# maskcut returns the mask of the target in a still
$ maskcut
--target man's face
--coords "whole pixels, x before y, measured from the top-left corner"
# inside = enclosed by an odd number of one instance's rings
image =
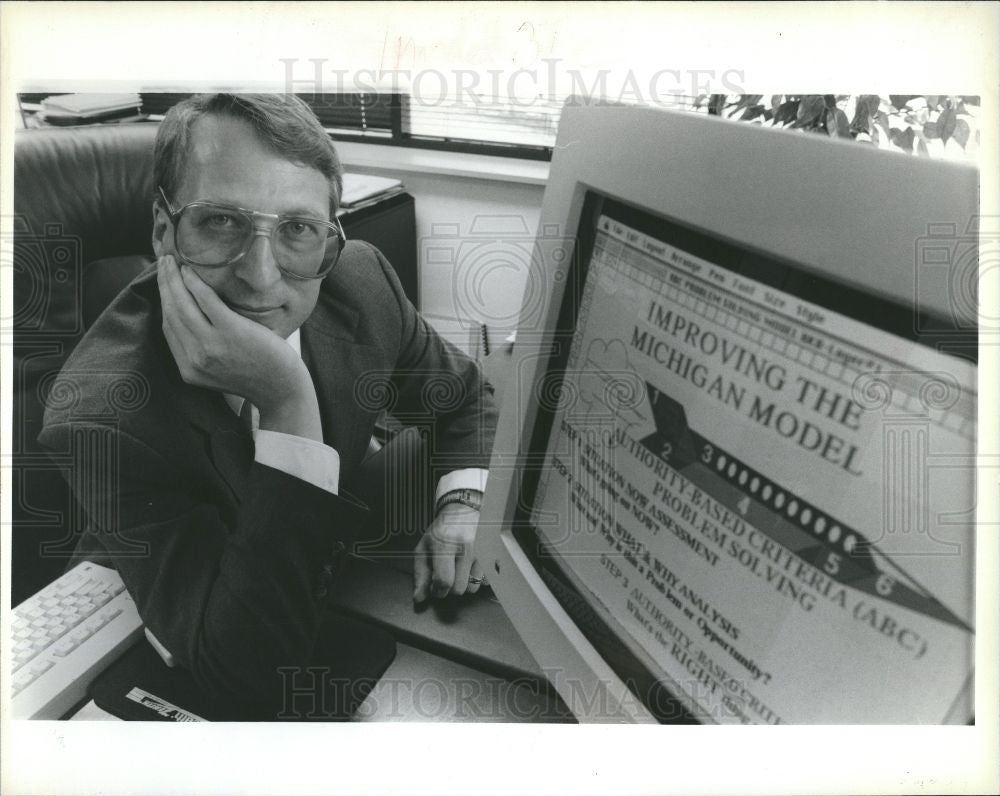
[[[320,171],[284,160],[261,144],[249,123],[227,117],[204,116],[193,124],[190,151],[178,194],[168,198],[175,210],[195,200],[205,200],[276,215],[292,215],[325,220],[329,218],[329,182]],[[284,277],[276,264],[269,237],[257,236],[247,254],[235,264],[221,268],[193,267],[200,276],[232,310],[265,326],[284,338],[300,327],[314,309],[322,280],[296,280]],[[157,205],[154,211],[153,247],[156,255],[172,254],[182,263],[174,247],[173,227],[167,214]],[[261,220],[261,225],[273,225],[273,220]]]

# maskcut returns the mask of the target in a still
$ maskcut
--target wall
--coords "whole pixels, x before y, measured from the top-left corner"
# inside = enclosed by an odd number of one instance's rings
[[[487,323],[491,345],[497,346],[516,325],[538,224],[548,164],[452,153],[431,152],[390,147],[341,143],[337,145],[347,170],[400,178],[415,199],[421,310],[435,328],[468,352],[480,323]]]

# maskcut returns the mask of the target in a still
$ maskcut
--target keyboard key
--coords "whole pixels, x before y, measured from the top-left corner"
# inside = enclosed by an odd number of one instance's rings
[[[28,685],[35,678],[29,670],[23,670],[15,675],[12,682],[15,693]]]
[[[47,658],[42,658],[30,665],[29,670],[36,677],[47,671],[55,665],[54,662]]]
[[[92,618],[97,624],[98,629],[106,624],[107,624],[108,620],[103,613],[98,613]]]
[[[53,654],[59,657],[64,657],[74,650],[79,645],[76,641],[70,637],[68,637],[59,642],[52,648]]]
[[[66,637],[73,640],[75,644],[80,644],[93,634],[93,633],[84,626],[79,626]]]

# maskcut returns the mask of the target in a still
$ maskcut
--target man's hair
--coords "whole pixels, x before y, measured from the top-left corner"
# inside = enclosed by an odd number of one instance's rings
[[[201,94],[186,99],[171,108],[160,125],[155,139],[154,160],[154,185],[161,186],[168,197],[175,197],[183,179],[189,153],[192,127],[197,120],[206,115],[225,116],[245,121],[253,127],[260,142],[277,155],[293,163],[319,170],[330,183],[330,219],[334,217],[342,192],[342,170],[339,158],[329,137],[308,105],[298,97],[288,94]]]

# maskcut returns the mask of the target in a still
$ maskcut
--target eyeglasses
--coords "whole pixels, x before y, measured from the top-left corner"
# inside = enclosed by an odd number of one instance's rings
[[[285,276],[299,280],[320,279],[329,274],[335,266],[346,243],[346,237],[339,221],[329,222],[311,218],[274,215],[206,201],[194,201],[174,211],[161,186],[159,192],[173,225],[175,250],[186,263],[204,268],[222,268],[236,263],[248,253],[256,236],[269,237],[276,264]],[[269,219],[276,222],[270,229],[258,226],[258,219]]]

